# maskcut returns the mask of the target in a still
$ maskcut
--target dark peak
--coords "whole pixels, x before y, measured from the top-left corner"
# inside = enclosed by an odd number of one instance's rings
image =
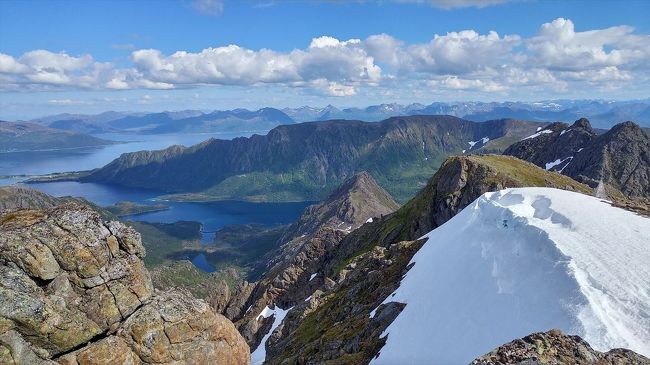
[[[326,201],[339,196],[347,193],[354,190],[358,190],[358,188],[362,187],[375,189],[376,188],[381,189],[378,184],[375,180],[367,171],[362,171],[357,173],[343,182],[338,189],[327,198]]]
[[[636,133],[642,133],[643,131],[641,127],[635,123],[631,121],[627,121],[622,123],[617,124],[610,129],[611,134],[612,133],[629,132]]]
[[[581,118],[574,122],[574,123],[572,126],[572,128],[580,128],[585,129],[589,131],[593,131],[593,130],[590,123],[588,119],[584,118]]]

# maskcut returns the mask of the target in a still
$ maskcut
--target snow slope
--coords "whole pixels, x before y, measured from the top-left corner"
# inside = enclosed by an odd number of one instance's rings
[[[518,188],[485,194],[444,225],[426,235],[428,241],[411,260],[416,263],[408,272],[397,290],[384,301],[407,303],[406,307],[381,336],[388,335],[386,344],[371,364],[464,364],[504,343],[531,333],[556,328],[584,337],[595,349],[602,350],[623,346],[650,357],[650,220],[610,205],[600,199],[576,193],[546,188]]]

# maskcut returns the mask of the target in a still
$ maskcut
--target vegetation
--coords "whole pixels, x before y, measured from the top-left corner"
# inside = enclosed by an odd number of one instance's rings
[[[112,205],[103,208],[119,217],[130,215],[134,215],[146,213],[151,212],[160,211],[169,209],[169,206],[162,204],[146,205],[128,201],[122,201]]]

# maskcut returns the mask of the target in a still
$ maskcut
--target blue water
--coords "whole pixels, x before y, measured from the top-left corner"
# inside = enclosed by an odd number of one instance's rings
[[[103,147],[61,151],[6,153],[0,153],[0,176],[15,175],[30,175],[85,170],[100,167],[118,157],[122,153],[143,150],[161,149],[173,144],[191,145],[212,137],[225,139],[253,134],[245,132],[226,134],[197,134],[141,136],[112,134],[98,136],[106,139],[117,140],[136,140],[140,141]],[[288,224],[296,220],[309,203],[254,203],[231,201],[200,203],[164,201],[171,208],[167,210],[123,217],[124,220],[129,220],[159,223],[171,223],[182,220],[201,222],[203,232],[201,240],[204,244],[212,243],[215,231],[227,225],[256,223],[265,225]],[[91,183],[66,182],[29,184],[29,186],[57,197],[66,196],[83,197],[100,206],[108,206],[120,201],[131,201],[142,204],[161,203],[155,200],[164,192]],[[199,254],[190,260],[199,268],[208,272],[216,270],[206,260],[205,255]],[[0,185],[8,185],[18,183],[25,178],[0,178]]]
[[[191,261],[194,265],[200,269],[205,272],[213,272],[217,269],[216,268],[210,264],[208,262],[204,253],[200,253],[191,260]]]
[[[235,133],[186,134],[145,135],[121,134],[114,133],[108,134],[97,134],[93,136],[109,140],[128,142],[107,146],[51,151],[18,152],[6,153],[0,153],[0,176],[7,175],[39,175],[60,172],[79,171],[92,169],[104,166],[123,153],[145,150],[158,150],[177,144],[187,146],[199,143],[210,138],[229,139],[242,136],[250,136],[254,132],[237,132]],[[266,134],[266,131],[259,131],[258,134]]]
[[[139,214],[122,217],[123,220],[129,220],[158,223],[173,223],[181,220],[190,221],[196,221],[202,223],[202,230],[208,232],[200,234],[202,244],[212,244],[215,232],[226,225],[255,223],[266,225],[289,224],[295,221],[311,202],[287,203],[255,203],[235,201],[226,201],[199,203],[163,201],[163,203],[169,206],[168,210]],[[27,185],[56,197],[67,196],[83,197],[101,206],[111,205],[117,202],[127,200],[142,204],[149,204],[162,203],[155,198],[164,193],[156,191],[128,188],[92,183],[64,182],[59,182],[31,184]],[[216,269],[207,262],[205,255],[201,253],[189,258],[197,268],[210,273]]]
[[[296,220],[309,202],[287,203],[257,203],[234,201],[226,201],[199,203],[191,202],[156,201],[156,198],[165,193],[151,190],[138,189],[92,183],[84,183],[64,181],[58,182],[29,184],[29,186],[57,197],[70,195],[85,198],[101,206],[111,205],[117,202],[126,200],[142,204],[149,204],[162,203],[169,206],[168,210],[126,216],[121,219],[150,222],[171,223],[182,220],[201,222],[204,231],[211,232],[203,235],[202,242],[207,243],[212,242],[213,232],[227,225],[255,223],[267,225],[288,224]]]

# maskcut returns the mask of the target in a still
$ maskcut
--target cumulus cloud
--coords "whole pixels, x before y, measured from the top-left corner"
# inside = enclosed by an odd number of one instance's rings
[[[647,65],[647,60],[650,55],[650,36],[644,35],[640,36],[632,34],[634,28],[627,26],[620,26],[603,29],[580,32],[576,32],[574,24],[571,20],[559,18],[551,22],[543,24],[538,35],[528,40],[526,46],[529,52],[528,60],[538,66],[554,70],[569,71],[604,68],[615,66],[636,66]]]
[[[501,35],[493,31],[482,34],[472,29],[433,35],[429,42],[410,44],[386,34],[372,35],[365,39],[342,40],[329,36],[313,38],[305,48],[284,52],[268,49],[252,50],[234,44],[208,48],[196,52],[178,51],[168,55],[156,49],[139,49],[131,52],[128,66],[120,68],[110,63],[97,61],[90,55],[73,55],[42,50],[30,51],[18,57],[0,53],[0,90],[32,91],[77,88],[117,90],[193,88],[208,85],[232,85],[245,86],[271,84],[313,90],[316,94],[330,96],[352,96],[369,86],[388,89],[407,88],[417,84],[428,90],[450,90],[484,92],[518,92],[524,90],[564,92],[580,87],[598,87],[647,83],[650,53],[650,36],[635,33],[631,27],[622,26],[578,32],[571,20],[559,18],[541,25],[536,35],[527,39],[515,34]]]

